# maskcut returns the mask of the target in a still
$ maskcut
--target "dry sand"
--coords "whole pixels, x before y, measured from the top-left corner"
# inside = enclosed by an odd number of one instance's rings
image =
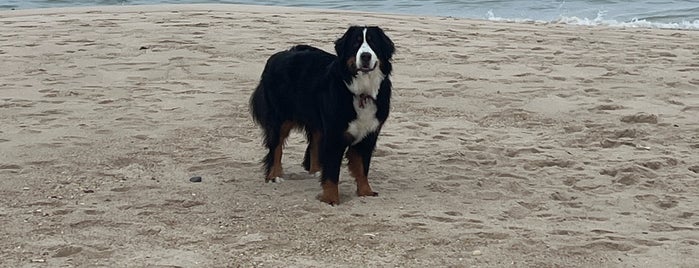
[[[440,18],[230,5],[193,5],[189,6],[150,6],[11,11],[0,12],[0,264],[4,267],[335,267],[698,267],[699,258],[699,31],[591,28],[550,24],[515,24]],[[373,24],[383,26],[396,43],[393,109],[380,140],[369,178],[379,198],[354,197],[354,184],[344,169],[341,178],[342,204],[333,208],[314,199],[321,190],[317,179],[305,174],[300,166],[304,147],[302,135],[293,134],[284,160],[287,182],[265,185],[259,162],[263,155],[259,130],[250,119],[247,102],[268,55],[301,42],[329,49],[349,24]],[[189,182],[190,176],[203,176],[202,183]]]

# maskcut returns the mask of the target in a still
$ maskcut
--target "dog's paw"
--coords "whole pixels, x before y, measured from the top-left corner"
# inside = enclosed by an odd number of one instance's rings
[[[280,177],[273,177],[275,178],[267,179],[266,182],[269,183],[280,183],[284,181],[284,178]]]
[[[320,178],[321,176],[321,172],[319,171],[315,172],[310,174],[315,178]]]
[[[361,197],[366,196],[378,196],[378,193],[370,190],[370,189],[366,191],[357,191],[357,195]]]
[[[328,204],[332,206],[339,204],[339,192],[338,185],[334,183],[326,181],[322,183],[323,192],[318,196],[319,200]]]
[[[326,203],[329,205],[334,206],[339,204],[339,196],[335,196],[326,194],[321,194],[317,196],[317,197],[319,201]]]

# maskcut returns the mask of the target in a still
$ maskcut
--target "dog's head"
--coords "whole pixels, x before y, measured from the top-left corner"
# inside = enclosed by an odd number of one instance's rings
[[[391,62],[392,57],[395,50],[394,44],[381,28],[374,26],[369,27],[359,26],[351,26],[335,43],[335,50],[341,62],[345,63],[348,70],[353,74],[374,72],[378,67],[384,75],[389,75],[392,69]]]

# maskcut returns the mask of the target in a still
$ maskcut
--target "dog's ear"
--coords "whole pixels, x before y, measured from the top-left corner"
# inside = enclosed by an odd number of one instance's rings
[[[378,32],[382,43],[382,47],[385,52],[387,53],[388,59],[391,59],[393,55],[395,52],[395,48],[394,44],[390,38],[388,37],[380,27],[377,27]]]
[[[335,50],[336,54],[339,58],[343,58],[345,49],[346,51],[345,47],[347,40],[349,37],[351,30],[352,32],[352,27],[350,27],[344,34],[344,35],[335,41]]]

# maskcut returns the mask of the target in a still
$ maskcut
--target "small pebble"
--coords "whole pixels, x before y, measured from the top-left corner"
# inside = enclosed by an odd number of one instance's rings
[[[482,255],[482,252],[479,250],[474,250],[472,253],[473,256],[478,256]]]
[[[190,182],[200,182],[202,181],[202,177],[198,176],[195,176],[190,178]]]

